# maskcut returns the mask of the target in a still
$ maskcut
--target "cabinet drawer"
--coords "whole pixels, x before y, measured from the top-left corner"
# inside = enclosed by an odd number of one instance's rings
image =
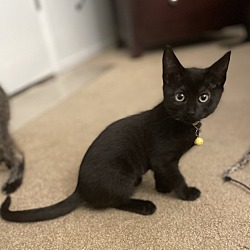
[[[139,32],[138,36],[142,39],[147,38],[147,43],[161,37],[171,37],[174,39],[185,37],[190,37],[205,30],[217,29],[234,22],[231,17],[235,16],[237,7],[237,1],[219,0],[205,0],[207,1],[195,0],[190,1],[184,0],[177,0],[174,5],[170,0],[131,0],[130,2],[135,29]]]

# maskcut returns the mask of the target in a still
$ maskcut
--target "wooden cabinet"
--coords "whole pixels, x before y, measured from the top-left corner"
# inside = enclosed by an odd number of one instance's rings
[[[216,29],[219,29],[227,25],[242,23],[244,18],[244,11],[247,0],[113,0],[115,13],[117,22],[117,40],[128,45],[133,56],[139,56],[145,48],[162,44],[179,42],[185,40],[193,39],[205,31]]]

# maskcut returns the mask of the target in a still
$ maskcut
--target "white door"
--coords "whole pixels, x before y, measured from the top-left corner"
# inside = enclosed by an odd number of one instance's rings
[[[50,36],[53,46],[53,50],[57,68],[58,71],[65,69],[85,60],[106,46],[114,43],[114,34],[112,14],[112,10],[110,0],[40,0],[46,19],[48,26],[49,26]]]
[[[52,65],[43,35],[39,15],[39,6],[36,6],[36,0],[1,0],[0,3],[0,83],[4,88],[8,94],[12,94],[28,86],[29,85],[41,80],[52,73]]]

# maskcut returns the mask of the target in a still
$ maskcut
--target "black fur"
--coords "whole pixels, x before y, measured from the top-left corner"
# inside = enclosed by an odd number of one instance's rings
[[[81,163],[77,187],[73,194],[65,200],[49,207],[23,211],[9,211],[10,197],[2,205],[1,212],[2,218],[10,221],[23,222],[31,222],[52,219],[68,213],[84,202],[95,208],[105,208],[110,207],[146,215],[154,213],[157,207],[150,201],[131,199],[135,186],[140,183],[142,175],[150,169],[155,173],[156,190],[162,193],[174,192],[179,199],[192,201],[200,197],[200,192],[197,188],[188,186],[179,170],[178,163],[183,154],[189,150],[194,144],[195,137],[195,129],[192,123],[200,120],[213,113],[218,104],[222,94],[231,52],[226,53],[223,57],[207,69],[189,68],[185,69],[178,61],[171,48],[166,47],[163,57],[163,86],[164,100],[151,110],[122,119],[111,124],[100,134],[88,149]],[[184,95],[183,101],[176,101],[182,98]],[[208,97],[207,102],[203,102]]]

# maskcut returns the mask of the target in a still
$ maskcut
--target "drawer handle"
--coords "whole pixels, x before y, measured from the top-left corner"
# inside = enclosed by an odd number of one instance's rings
[[[168,0],[168,3],[171,5],[175,5],[179,4],[180,0]]]

